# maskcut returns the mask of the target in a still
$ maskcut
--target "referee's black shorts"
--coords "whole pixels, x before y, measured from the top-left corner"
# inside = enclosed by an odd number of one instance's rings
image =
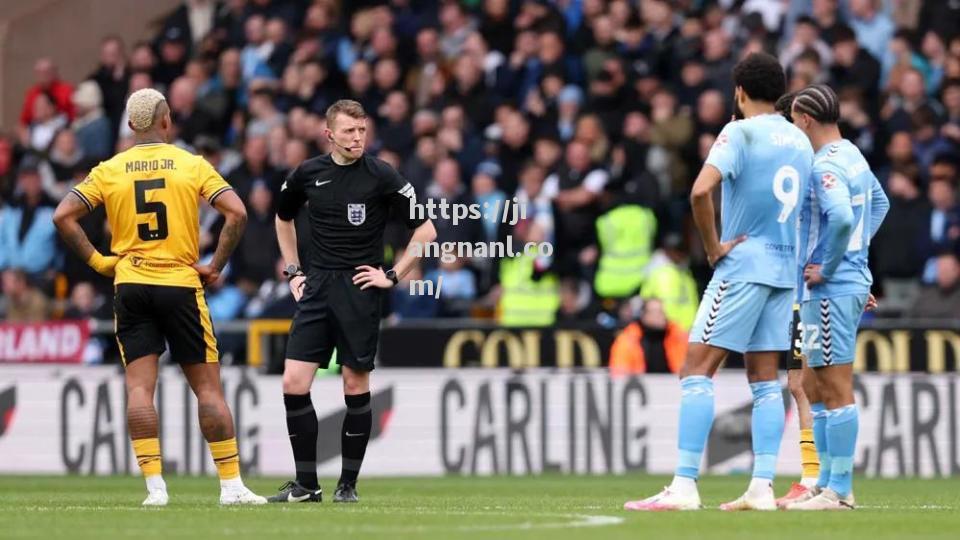
[[[793,309],[791,329],[792,340],[791,341],[791,350],[783,352],[784,362],[787,370],[795,370],[802,369],[803,365],[802,342],[802,324],[800,320],[800,308],[799,304],[794,304]]]
[[[378,347],[381,312],[382,289],[373,286],[363,290],[351,281],[356,270],[313,270],[307,276],[303,295],[299,301],[290,331],[285,356],[289,359],[317,363],[323,368],[328,367],[333,349],[337,350],[337,362],[358,371],[372,371]]]
[[[115,285],[114,305],[116,337],[124,365],[145,356],[163,353],[168,342],[173,361],[181,364],[218,363],[217,341],[202,288],[126,283]]]

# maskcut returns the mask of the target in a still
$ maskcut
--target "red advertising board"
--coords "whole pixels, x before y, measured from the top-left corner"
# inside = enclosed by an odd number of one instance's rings
[[[0,323],[0,362],[61,363],[82,363],[83,353],[90,336],[90,329],[88,321],[53,321],[53,322],[19,324]]]

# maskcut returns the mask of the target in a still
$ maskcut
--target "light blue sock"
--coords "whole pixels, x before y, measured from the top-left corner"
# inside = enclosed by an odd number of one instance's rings
[[[853,463],[859,424],[859,418],[858,409],[854,403],[840,408],[827,411],[827,435],[830,458],[830,478],[828,487],[842,497],[848,496],[852,489],[852,479]]]
[[[811,403],[811,409],[813,416],[813,430],[814,440],[819,459],[820,467],[817,485],[820,489],[827,487],[829,482],[831,469],[828,439],[827,434],[827,413],[825,404],[821,402]]]
[[[779,381],[764,381],[750,384],[753,397],[752,426],[752,441],[754,457],[753,477],[774,480],[777,457],[785,425],[785,412],[782,394],[782,389]]]
[[[682,397],[681,398],[678,441],[679,457],[675,473],[678,476],[697,479],[702,458],[702,454],[711,429],[714,417],[714,386],[711,378],[704,376],[688,376],[681,380]]]

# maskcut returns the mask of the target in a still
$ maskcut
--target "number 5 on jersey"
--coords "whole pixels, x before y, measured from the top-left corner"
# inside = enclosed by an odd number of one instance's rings
[[[137,227],[139,239],[149,241],[167,239],[168,233],[167,210],[165,204],[159,201],[147,201],[147,194],[151,191],[165,188],[165,178],[155,179],[138,180],[134,182],[136,205],[136,214],[141,215],[154,215],[157,225],[154,230],[149,223],[140,223]]]

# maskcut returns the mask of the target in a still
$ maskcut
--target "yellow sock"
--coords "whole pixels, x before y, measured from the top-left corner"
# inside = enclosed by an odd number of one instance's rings
[[[817,451],[814,440],[812,429],[800,429],[800,446],[802,469],[802,478],[819,478],[820,465]]]
[[[160,475],[162,471],[162,460],[160,448],[160,443],[158,438],[132,439],[133,448],[144,477],[148,477]]]
[[[240,477],[238,445],[235,437],[227,440],[208,443],[214,461],[217,467],[219,476],[221,480],[228,480]]]

